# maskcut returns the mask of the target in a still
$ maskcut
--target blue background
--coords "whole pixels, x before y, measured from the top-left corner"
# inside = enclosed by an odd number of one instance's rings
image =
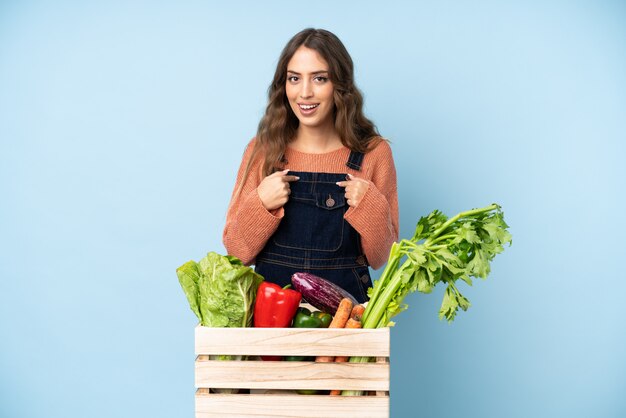
[[[193,329],[196,322],[176,278],[175,268],[190,259],[198,260],[208,251],[224,252],[220,237],[239,160],[265,108],[266,92],[281,48],[294,33],[308,26],[330,29],[342,39],[355,61],[357,82],[366,97],[366,112],[391,141],[398,172],[402,237],[411,236],[417,219],[437,208],[448,214],[497,202],[502,205],[515,241],[495,262],[489,280],[461,287],[474,305],[450,326],[436,317],[443,289],[431,295],[413,294],[392,332],[392,417],[626,417],[626,359],[623,198],[626,125],[626,6],[619,1],[473,2],[241,2],[102,2],[98,3],[3,1],[0,10],[0,417],[193,417]]]

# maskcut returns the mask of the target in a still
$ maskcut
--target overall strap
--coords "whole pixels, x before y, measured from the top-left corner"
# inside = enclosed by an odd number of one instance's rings
[[[359,152],[351,151],[348,160],[346,164],[349,168],[359,171],[361,169],[361,165],[363,161],[364,155],[363,153]]]

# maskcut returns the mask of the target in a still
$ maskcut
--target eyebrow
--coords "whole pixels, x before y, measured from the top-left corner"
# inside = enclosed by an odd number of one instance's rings
[[[311,73],[313,75],[315,75],[327,73],[329,72],[326,70],[319,70]],[[286,71],[289,73],[291,73],[297,75],[301,75],[301,74],[295,71],[289,70]]]

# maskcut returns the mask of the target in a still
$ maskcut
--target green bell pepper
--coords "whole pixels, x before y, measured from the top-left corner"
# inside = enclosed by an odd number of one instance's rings
[[[311,361],[315,360],[315,357],[309,356],[285,356],[285,361]]]
[[[313,315],[308,309],[304,308],[299,308],[296,314],[293,325],[294,328],[322,328],[322,320],[318,317]]]
[[[321,320],[322,324],[322,328],[328,328],[333,319],[333,317],[331,314],[319,311],[317,311],[312,314],[317,317]]]

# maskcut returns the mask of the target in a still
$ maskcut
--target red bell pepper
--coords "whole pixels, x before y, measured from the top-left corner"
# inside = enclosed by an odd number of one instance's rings
[[[290,285],[288,285],[283,288],[275,284],[267,282],[262,282],[258,289],[254,309],[253,322],[255,327],[274,327],[285,328],[290,326],[292,320],[295,315],[300,303],[302,297],[301,293],[295,290],[289,289]],[[262,356],[262,360],[280,360],[282,357],[272,356]]]
[[[258,289],[254,309],[254,327],[279,327],[284,328],[289,327],[294,316],[299,306],[302,297],[301,293],[295,290],[289,289],[290,285],[288,285],[283,288],[276,284],[267,282],[262,282]]]

